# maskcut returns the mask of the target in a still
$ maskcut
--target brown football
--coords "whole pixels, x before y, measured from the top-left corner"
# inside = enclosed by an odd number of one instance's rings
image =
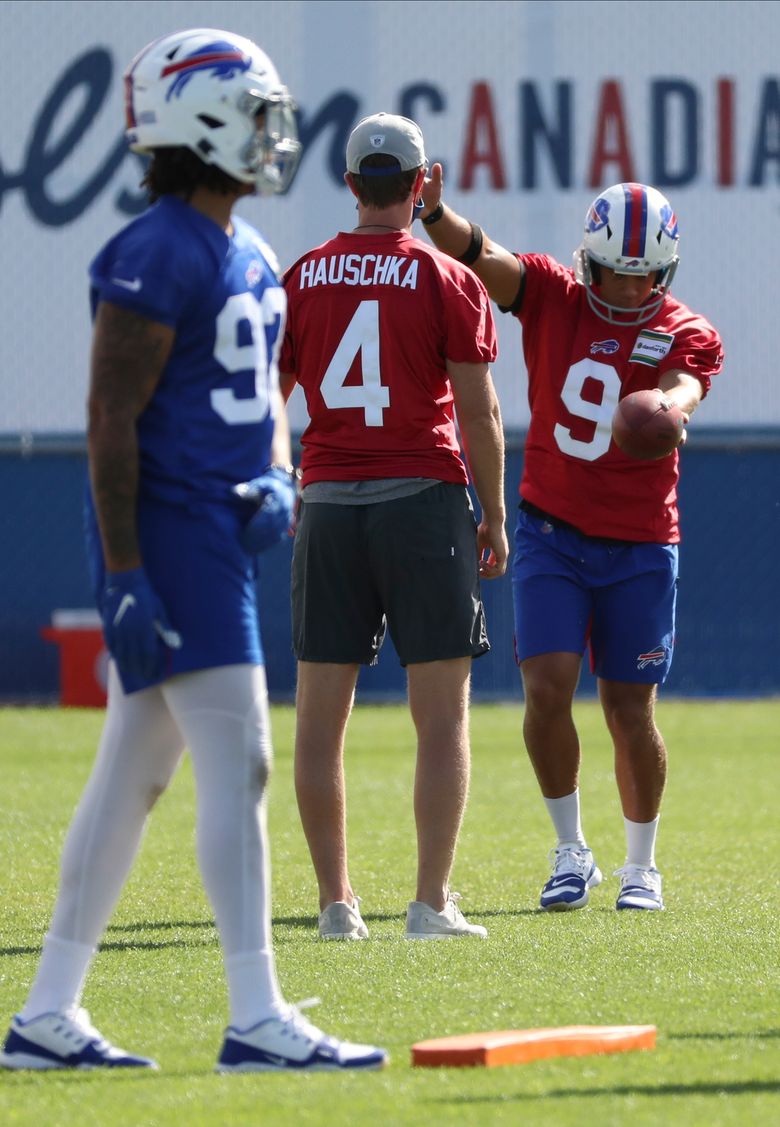
[[[667,399],[662,391],[658,388],[631,393],[618,403],[612,422],[612,435],[619,448],[630,457],[641,460],[655,460],[669,455],[680,443],[684,429],[684,420],[682,410]]]

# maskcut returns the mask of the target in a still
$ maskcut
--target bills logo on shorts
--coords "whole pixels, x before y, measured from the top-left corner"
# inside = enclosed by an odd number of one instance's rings
[[[637,669],[642,670],[651,665],[656,666],[662,665],[666,657],[666,649],[662,646],[658,646],[654,650],[644,653],[640,653],[637,658]]]
[[[617,352],[620,347],[619,342],[613,338],[601,341],[592,342],[590,346],[590,354],[595,355],[600,354],[611,355]]]
[[[236,74],[248,72],[251,64],[251,58],[227,42],[218,41],[201,48],[188,57],[171,63],[162,70],[161,78],[176,75],[166,94],[166,101],[179,96],[186,85],[196,72],[210,71],[213,77],[222,81],[232,79]]]

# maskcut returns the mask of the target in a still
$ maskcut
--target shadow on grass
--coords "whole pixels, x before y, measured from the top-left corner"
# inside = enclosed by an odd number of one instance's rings
[[[513,1095],[480,1096],[458,1095],[457,1104],[480,1104],[520,1102],[534,1102],[543,1100],[572,1098],[577,1100],[620,1096],[635,1097],[639,1096],[656,1097],[707,1095],[719,1096],[726,1095],[738,1096],[780,1092],[780,1081],[742,1081],[727,1083],[706,1083],[617,1086],[589,1089],[581,1087],[565,1089],[552,1089],[537,1093],[517,1093]],[[446,1103],[451,1101],[427,1100],[431,1103]]]
[[[215,927],[213,919],[206,920],[153,921],[136,922],[124,924],[120,923],[110,924],[105,931],[110,932],[115,931],[122,932],[127,932],[153,930],[171,930],[181,928],[191,928],[195,929],[210,928]]]
[[[110,1083],[113,1088],[122,1082],[135,1083],[153,1081],[160,1083],[161,1079],[169,1079],[176,1075],[172,1072],[166,1073],[163,1078],[160,1071],[146,1068],[96,1068],[94,1069],[60,1069],[43,1072],[30,1070],[4,1070],[2,1074],[4,1087],[24,1088],[30,1086],[40,1090],[42,1076],[47,1077],[47,1084],[53,1086],[94,1083],[101,1083],[110,1077]],[[193,1076],[206,1074],[192,1072]]]
[[[170,931],[187,928],[199,930],[207,930],[215,934],[203,940],[203,946],[217,942],[214,924],[211,920],[198,920],[196,921],[150,921],[122,924],[112,924],[107,927],[106,934],[115,933],[121,934],[152,931]],[[184,939],[171,939],[155,941],[129,940],[125,941],[108,939],[100,944],[100,950],[155,949],[192,946],[192,942]],[[41,944],[31,946],[0,947],[0,958],[7,956],[39,955],[41,951]]]

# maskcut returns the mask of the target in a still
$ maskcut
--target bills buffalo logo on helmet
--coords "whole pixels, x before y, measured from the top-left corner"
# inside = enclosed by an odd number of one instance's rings
[[[163,69],[161,78],[176,75],[166,95],[166,101],[179,96],[186,85],[196,72],[211,71],[214,78],[225,81],[234,78],[236,74],[248,72],[251,64],[251,58],[232,44],[222,41],[217,41],[200,48],[188,57],[172,62]]]
[[[588,232],[596,232],[608,226],[610,207],[610,202],[601,196],[594,202],[589,210],[586,221],[586,228]]]
[[[672,239],[678,239],[678,225],[675,213],[669,205],[666,204],[660,208],[661,227],[661,231]]]
[[[637,658],[637,669],[641,670],[650,665],[657,666],[662,665],[665,659],[666,653],[665,647],[659,646],[653,650],[645,653],[640,653]]]

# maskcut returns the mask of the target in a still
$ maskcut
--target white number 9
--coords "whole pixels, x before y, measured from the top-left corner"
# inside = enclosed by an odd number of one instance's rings
[[[596,424],[592,437],[586,441],[574,438],[568,428],[559,423],[554,427],[554,436],[557,444],[564,453],[588,461],[594,461],[607,452],[611,439],[611,421],[620,396],[621,384],[617,371],[613,366],[587,357],[573,365],[568,372],[561,394],[562,401],[571,415],[588,420]],[[601,402],[596,404],[583,398],[585,383],[589,379],[601,384],[603,389]]]

